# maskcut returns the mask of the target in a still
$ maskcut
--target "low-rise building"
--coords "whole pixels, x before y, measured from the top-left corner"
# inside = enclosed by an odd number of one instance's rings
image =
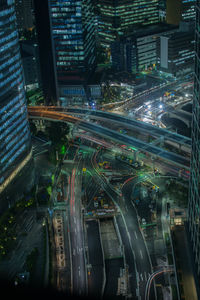
[[[173,32],[178,30],[177,26],[160,23],[162,24],[140,27],[136,27],[130,36],[122,37],[118,40],[112,43],[111,46],[112,64],[115,69],[119,71],[126,71],[130,73],[135,73],[152,68],[156,68],[157,58],[157,40],[159,36],[166,32]]]
[[[192,72],[194,67],[194,34],[192,28],[189,23],[182,23],[178,32],[170,33],[166,33],[161,36],[160,37],[157,42],[157,54],[158,58],[157,65],[159,70],[170,74],[176,77],[187,74]]]

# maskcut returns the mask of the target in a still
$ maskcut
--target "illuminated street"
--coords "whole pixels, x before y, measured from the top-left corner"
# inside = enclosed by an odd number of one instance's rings
[[[200,6],[200,0],[78,0],[0,0],[0,7],[0,192],[0,291],[9,298],[29,299],[44,298],[64,299],[133,300],[200,300],[200,237],[199,233],[200,215]]]

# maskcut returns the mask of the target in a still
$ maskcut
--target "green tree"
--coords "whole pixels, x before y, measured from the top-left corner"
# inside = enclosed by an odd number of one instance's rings
[[[51,122],[49,127],[47,127],[46,132],[49,138],[52,142],[52,143],[56,145],[57,144],[67,144],[67,139],[66,135],[69,134],[70,128],[68,124],[64,123]]]

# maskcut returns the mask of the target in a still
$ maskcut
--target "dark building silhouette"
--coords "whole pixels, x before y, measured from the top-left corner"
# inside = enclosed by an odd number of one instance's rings
[[[179,22],[182,21],[189,21],[187,20],[194,21],[195,19],[195,6],[196,0],[166,0],[166,22],[170,24],[179,25]]]
[[[33,11],[33,7],[32,0],[16,0],[15,3],[16,18],[17,26],[18,31],[20,35],[24,30],[28,30],[34,27],[34,20],[32,12]]]
[[[34,0],[34,9],[36,25],[37,36],[39,49],[40,64],[41,70],[41,75],[43,91],[44,92],[45,104],[56,104],[58,100],[57,79],[56,72],[55,59],[52,42],[51,28],[50,24],[49,5],[49,1],[47,0],[39,1],[41,0]]]

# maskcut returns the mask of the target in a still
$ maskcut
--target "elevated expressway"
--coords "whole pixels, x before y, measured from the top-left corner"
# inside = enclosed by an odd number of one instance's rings
[[[180,109],[181,110],[172,110],[166,113],[170,118],[175,118],[180,120],[186,124],[188,128],[189,127],[191,126],[192,118],[192,114],[190,113]]]
[[[119,133],[115,131],[96,124],[90,122],[79,117],[75,117],[74,115],[89,115],[93,116],[113,122],[117,122],[124,125],[128,126],[132,126],[157,137],[169,140],[188,147],[191,145],[191,140],[188,138],[181,135],[170,132],[164,129],[158,128],[148,124],[131,119],[126,118],[115,114],[101,111],[90,110],[77,108],[43,107],[30,107],[29,105],[28,110],[29,118],[36,119],[41,119],[53,121],[59,121],[64,122],[71,123],[80,128],[86,131],[91,132],[102,137],[111,139],[118,143],[122,143],[131,146],[135,147],[141,152],[148,153],[155,158],[157,157],[165,161],[169,162],[182,168],[186,170],[190,170],[190,160],[187,158],[177,154],[168,151],[154,145],[148,144],[135,138]]]

